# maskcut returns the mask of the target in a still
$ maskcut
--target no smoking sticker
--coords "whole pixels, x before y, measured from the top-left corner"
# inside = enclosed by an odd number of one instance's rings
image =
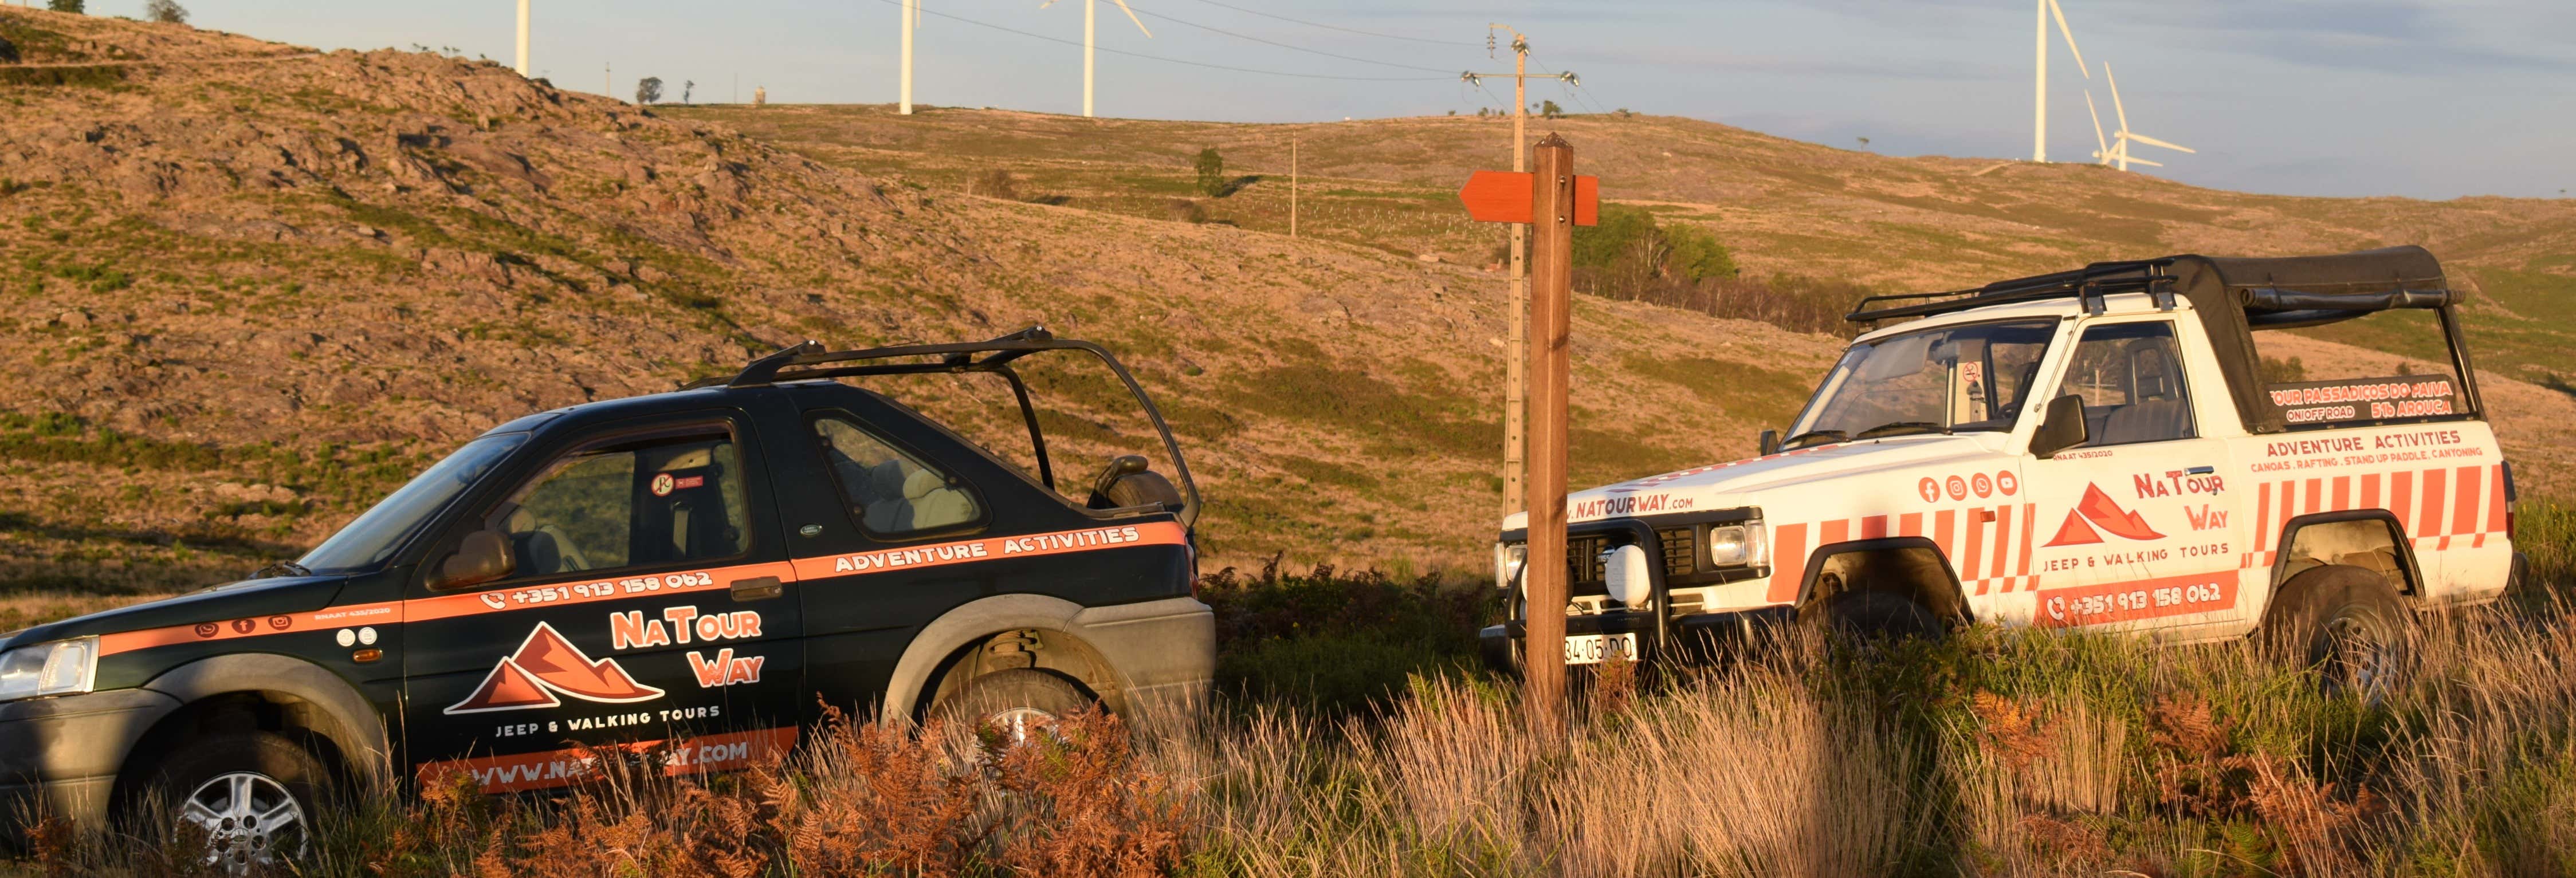
[[[667,496],[673,492],[676,486],[676,479],[670,473],[662,473],[654,476],[650,483],[650,491],[655,497]]]

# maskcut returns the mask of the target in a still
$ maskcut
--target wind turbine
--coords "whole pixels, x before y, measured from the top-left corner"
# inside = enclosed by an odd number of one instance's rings
[[[910,116],[913,112],[912,102],[913,80],[914,32],[920,21],[920,0],[902,0],[901,7],[903,17],[899,27],[901,47],[899,114]]]
[[[2117,142],[2109,147],[2106,153],[2100,152],[2096,154],[2104,163],[2113,164],[2120,170],[2126,171],[2131,163],[2141,164],[2153,167],[2164,167],[2161,163],[2131,157],[2129,146],[2131,142],[2196,154],[2196,150],[2129,131],[2126,121],[2124,106],[2117,90],[2116,79],[2106,61],[2106,77],[2114,100],[2118,129],[2111,138]],[[2098,142],[2101,138],[2097,114],[2095,121]],[[2087,94],[2089,109],[2091,100]]]
[[[530,12],[531,0],[519,0],[517,10],[516,72],[524,78],[529,74]]]
[[[1094,117],[1094,88],[1095,74],[1094,49],[1096,38],[1096,0],[1084,0],[1084,65],[1083,116]],[[1153,36],[1124,0],[1113,0],[1148,39]],[[1048,0],[1041,4],[1041,9],[1051,6],[1056,0]]]
[[[2047,36],[2050,17],[2054,16],[2057,25],[2085,78],[2089,79],[2089,71],[2085,65],[2057,0],[2037,0],[2037,26],[2035,46],[2036,70],[2036,88],[2033,162],[2046,162],[2048,40]]]

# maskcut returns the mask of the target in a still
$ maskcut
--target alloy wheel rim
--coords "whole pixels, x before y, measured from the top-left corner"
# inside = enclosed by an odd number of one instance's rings
[[[307,818],[302,807],[281,782],[258,772],[232,772],[210,779],[191,792],[180,809],[178,818],[203,830],[207,834],[208,854],[204,862],[238,873],[255,866],[302,854],[305,845]]]
[[[2367,700],[2376,702],[2385,694],[2393,678],[2396,647],[2390,634],[2377,619],[2364,614],[2346,613],[2329,620],[2325,626],[2328,643],[2327,659],[2332,678]]]
[[[1058,719],[1054,714],[1034,707],[1019,706],[997,711],[987,717],[986,722],[1000,731],[1011,745],[1025,744],[1036,734],[1051,734]]]

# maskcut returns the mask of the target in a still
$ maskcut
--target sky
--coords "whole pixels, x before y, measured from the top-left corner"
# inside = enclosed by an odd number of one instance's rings
[[[1103,116],[1267,122],[1439,114],[1509,106],[1508,80],[1464,85],[1458,71],[1508,71],[1508,50],[1487,57],[1486,24],[1499,21],[1530,35],[1534,68],[1579,73],[1581,87],[1534,81],[1531,93],[1579,112],[1616,109],[1705,119],[1827,145],[1889,154],[2029,158],[2033,143],[2033,0],[1588,0],[1552,4],[1450,0],[1130,0],[1154,35],[1142,35],[1109,0],[1100,0],[1098,112]],[[2320,196],[2565,197],[2576,176],[2576,0],[2061,0],[2090,77],[2051,28],[2049,157],[2086,162],[2097,147],[2083,98],[2089,87],[2108,129],[2116,130],[2104,66],[2117,71],[2132,131],[2198,149],[2190,155],[2137,146],[2132,154],[2168,165],[2152,172],[2187,183],[2241,191]],[[773,102],[893,102],[897,89],[899,0],[735,0],[726,4],[649,0],[535,0],[532,72],[567,88],[632,96],[640,76],[665,79],[669,101],[692,79],[696,101],[746,100],[762,85]],[[916,102],[1079,113],[1081,0],[927,0],[916,39]],[[403,4],[338,0],[184,0],[196,25],[328,49],[429,46],[510,61],[514,37],[514,0]],[[88,0],[92,14],[139,16],[143,0]]]

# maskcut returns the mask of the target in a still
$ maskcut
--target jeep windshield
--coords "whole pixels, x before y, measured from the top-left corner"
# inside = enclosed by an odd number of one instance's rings
[[[368,570],[380,564],[447,505],[528,439],[526,432],[483,436],[471,441],[411,480],[298,560],[297,564],[315,574],[336,574]]]
[[[1892,335],[1852,346],[1837,363],[1794,424],[1784,449],[1887,436],[2009,430],[2022,410],[2058,322],[2044,319],[1968,324]]]

